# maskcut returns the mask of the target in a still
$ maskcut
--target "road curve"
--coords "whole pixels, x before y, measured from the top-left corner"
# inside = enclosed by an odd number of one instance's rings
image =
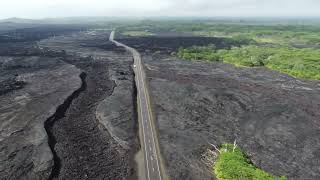
[[[137,99],[138,99],[139,110],[140,110],[139,114],[139,118],[141,126],[142,132],[142,137],[144,156],[146,171],[146,180],[161,180],[162,178],[160,169],[159,158],[159,152],[157,152],[157,139],[156,134],[154,130],[151,107],[149,103],[149,95],[147,87],[146,89],[145,75],[142,64],[141,57],[138,51],[126,45],[114,40],[115,32],[116,31],[112,31],[110,35],[110,39],[109,40],[119,46],[123,47],[133,55],[135,68],[134,69],[136,77],[136,84],[138,95]]]

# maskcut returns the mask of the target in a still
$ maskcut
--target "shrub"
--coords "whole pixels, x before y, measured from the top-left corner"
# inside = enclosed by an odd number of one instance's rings
[[[219,150],[220,150],[220,154],[219,154],[216,162],[214,165],[214,171],[218,179],[219,180],[283,180],[288,179],[285,177],[277,177],[270,174],[256,167],[252,164],[250,162],[244,153],[237,147],[234,148],[234,144],[223,144]]]

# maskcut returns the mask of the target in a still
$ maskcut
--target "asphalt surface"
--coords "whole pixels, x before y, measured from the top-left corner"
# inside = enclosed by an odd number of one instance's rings
[[[138,51],[130,47],[115,40],[114,39],[115,32],[113,30],[110,35],[110,41],[114,43],[118,46],[124,47],[128,51],[132,53],[134,60],[134,69],[136,76],[136,84],[138,95],[139,114],[142,132],[142,139],[146,172],[146,180],[162,180],[161,174],[158,155],[156,146],[157,140],[156,133],[154,132],[152,115],[148,91],[146,87],[145,77],[145,73],[142,64],[141,57]]]

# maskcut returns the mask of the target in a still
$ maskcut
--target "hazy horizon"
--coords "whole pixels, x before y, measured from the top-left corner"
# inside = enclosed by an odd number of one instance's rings
[[[14,17],[32,19],[54,18],[67,17],[96,17],[100,16],[119,17],[206,17],[320,17],[320,1],[316,0],[270,0],[266,1],[256,0],[226,0],[222,1],[214,0],[134,0],[120,0],[107,2],[99,0],[92,0],[88,1],[84,0],[54,0],[31,0],[27,1],[13,0],[4,0],[0,4],[0,19],[10,18]]]

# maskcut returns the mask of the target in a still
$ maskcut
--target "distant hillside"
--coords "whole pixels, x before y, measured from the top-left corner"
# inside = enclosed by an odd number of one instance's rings
[[[99,21],[103,21],[103,17],[96,20],[95,18],[80,18],[82,17],[76,18],[55,18],[39,19],[33,20],[35,19],[27,19],[14,17],[12,18],[4,19],[0,20],[0,34],[2,34],[8,31],[12,31],[13,30],[31,28],[38,27],[42,27],[59,25],[76,26],[80,26],[84,24],[95,24],[95,22]]]
[[[99,24],[108,22],[113,21],[119,21],[138,20],[142,20],[142,18],[118,17],[112,17],[96,16],[98,17],[93,16],[85,17],[87,16],[84,16],[80,17],[70,17],[54,18],[34,19],[29,19],[19,18],[15,17],[1,20],[0,18],[0,23],[14,23],[33,24]]]
[[[4,32],[10,31],[12,30],[26,28],[30,28],[40,26],[39,24],[23,23],[18,23],[10,22],[6,21],[8,22],[0,22],[0,34]]]
[[[4,19],[0,20],[0,33],[12,30],[24,28],[30,28],[39,26],[40,24],[44,24],[40,21],[42,20],[38,20],[26,19],[13,17],[13,18]]]
[[[0,19],[0,23],[19,23],[28,24],[32,24],[37,23],[37,24],[41,22],[43,20],[36,20],[28,19],[13,17],[14,18],[9,18],[1,20]]]

